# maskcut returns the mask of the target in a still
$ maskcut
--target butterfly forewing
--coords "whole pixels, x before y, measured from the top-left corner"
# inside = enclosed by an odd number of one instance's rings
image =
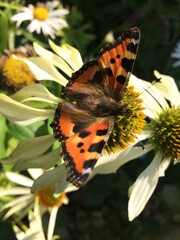
[[[113,43],[107,44],[103,49],[102,48],[98,54],[98,60],[102,73],[103,71],[104,77],[104,84],[108,86],[107,87],[111,93],[111,95],[115,95],[112,97],[116,97],[117,101],[122,97],[123,93],[123,89],[127,86],[130,72],[131,72],[134,64],[140,39],[140,33],[139,29],[135,27],[136,28],[133,28],[123,32],[121,36],[117,38]]]
[[[83,65],[78,71],[74,73],[66,87],[64,91],[64,95],[70,97],[70,98],[73,97],[74,94],[78,93],[84,84],[88,84],[96,81],[99,85],[102,80],[102,77],[98,77],[103,74],[101,74],[99,65],[97,61],[98,60],[91,60]]]

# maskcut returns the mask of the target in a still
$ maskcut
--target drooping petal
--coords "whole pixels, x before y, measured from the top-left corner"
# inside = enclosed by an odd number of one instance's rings
[[[14,167],[14,171],[19,171],[24,170],[29,168],[33,168],[35,170],[34,168],[39,168],[48,169],[52,167],[56,164],[60,157],[59,150],[59,149],[52,151],[34,158],[25,159],[19,158],[18,162],[16,163]]]
[[[37,54],[42,57],[46,59],[57,67],[67,75],[68,75],[70,78],[73,72],[72,68],[70,68],[70,66],[61,58],[55,54],[49,51],[42,47],[37,43],[35,41],[34,46],[34,48]]]
[[[128,205],[128,209],[129,219],[131,221],[139,215],[144,208],[149,199],[154,191],[157,185],[159,177],[164,176],[164,173],[167,168],[168,167],[170,162],[168,158],[163,160],[162,159],[161,153],[157,153],[154,158],[150,165],[141,173],[135,182],[130,188],[130,197]]]
[[[69,64],[74,71],[76,71],[83,66],[83,62],[82,58],[78,50],[67,44],[64,44],[60,47],[55,44],[50,40],[49,39],[49,43],[54,52],[56,53]]]
[[[167,75],[160,74],[158,71],[154,71],[154,76],[155,74],[156,78],[160,79],[160,82],[157,82],[155,85],[155,86],[162,95],[165,98],[170,101],[171,105],[176,108],[179,107],[180,103],[180,94],[177,86],[173,78]]]
[[[29,159],[37,158],[37,157],[41,156],[41,154],[45,153],[54,142],[54,137],[51,135],[45,135],[45,136],[30,138],[31,139],[26,139],[20,142],[20,143],[10,156],[2,161],[3,164],[10,164],[18,162],[20,159],[22,162],[22,158],[25,161]]]
[[[51,80],[56,82],[64,86],[66,85],[68,81],[63,75],[58,72],[51,62],[44,58],[41,58],[37,57],[35,58],[31,58],[31,60],[23,58],[18,58],[18,60],[20,60],[27,64],[28,66],[32,72],[35,78],[35,79],[40,80]]]
[[[70,188],[71,192],[73,188],[75,191],[77,188],[68,182],[66,180],[67,171],[66,170],[64,164],[61,164],[61,165],[46,172],[37,179],[35,181],[32,187],[32,192],[35,192],[40,189],[50,184],[54,184],[58,183],[59,184],[58,189],[58,193],[66,191],[67,192],[68,192]]]
[[[33,183],[33,180],[21,174],[13,172],[7,172],[5,173],[7,177],[7,178],[13,182],[22,186],[29,187],[31,187]]]
[[[45,86],[40,84],[32,84],[30,85],[25,87],[20,90],[11,96],[11,98],[19,102],[31,101],[42,101],[57,104],[61,101],[60,98],[55,97],[53,94],[51,94]]]
[[[53,116],[54,112],[53,110],[49,109],[40,109],[34,108],[18,102],[7,96],[3,94],[0,94],[0,113],[6,117],[9,120],[17,124],[25,126],[26,125],[28,125],[38,121],[47,119]]]

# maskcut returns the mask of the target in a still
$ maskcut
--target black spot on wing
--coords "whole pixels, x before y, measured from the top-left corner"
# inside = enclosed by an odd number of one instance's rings
[[[132,53],[136,54],[138,46],[138,45],[133,43],[133,42],[129,43],[127,46],[127,50],[131,52]]]
[[[108,130],[109,129],[105,129],[101,130],[97,130],[96,135],[98,136],[102,136],[107,134]]]
[[[134,61],[134,59],[123,58],[121,64],[124,69],[128,72],[131,72]]]
[[[111,58],[110,61],[111,64],[114,64],[116,62],[115,58]]]
[[[90,160],[86,160],[83,165],[83,168],[86,169],[90,168],[93,169],[97,161],[97,159],[88,159]]]
[[[79,142],[77,145],[78,148],[82,147],[84,144],[83,142]]]
[[[116,77],[116,81],[122,84],[123,85],[124,85],[126,81],[126,77],[122,76],[124,75],[119,75]]]
[[[83,131],[79,133],[79,137],[81,138],[85,138],[91,134],[91,132],[87,131]]]
[[[113,76],[113,72],[112,72],[111,68],[104,68],[103,70],[104,74],[110,77]]]
[[[92,144],[89,148],[88,151],[90,152],[94,152],[101,153],[103,148],[105,144],[105,141],[103,140],[97,143]]]

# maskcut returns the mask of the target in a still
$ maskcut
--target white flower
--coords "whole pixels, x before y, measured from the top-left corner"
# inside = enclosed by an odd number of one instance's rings
[[[173,67],[179,67],[180,65],[180,40],[179,40],[176,47],[174,51],[171,55],[171,57],[176,58],[174,59],[178,59],[178,62],[177,60],[174,64],[173,62]]]
[[[56,219],[57,213],[62,204],[68,204],[69,201],[67,197],[65,192],[58,195],[54,193],[54,188],[52,184],[43,189],[41,189],[35,194],[31,193],[31,188],[33,184],[35,179],[43,173],[43,169],[29,169],[28,172],[32,178],[30,178],[18,173],[8,172],[5,173],[7,178],[14,183],[18,185],[16,186],[5,189],[1,188],[0,197],[3,198],[3,196],[15,196],[15,198],[11,200],[2,207],[1,211],[7,210],[3,218],[4,220],[8,218],[13,215],[15,216],[16,223],[22,218],[28,214],[31,218],[32,214],[35,216],[34,222],[32,218],[30,223],[30,228],[24,236],[31,234],[39,236],[43,236],[43,231],[41,232],[42,227],[40,221],[41,216],[44,211],[49,210],[50,214],[49,223],[47,233],[47,240],[51,240],[53,235]],[[23,234],[17,226],[14,226],[14,230],[19,237],[18,239],[22,239]],[[38,223],[38,226],[33,231],[34,223]],[[41,214],[36,212],[39,211],[39,206],[43,207],[41,210]],[[35,239],[46,239],[44,238],[32,238]],[[31,212],[34,207],[34,213]],[[66,192],[69,191],[67,187]]]
[[[171,161],[176,163],[176,162],[180,161],[180,125],[179,127],[180,119],[180,94],[173,78],[165,75],[162,75],[155,71],[155,75],[157,79],[160,79],[160,82],[155,83],[155,86],[142,81],[139,86],[147,90],[150,94],[145,97],[142,95],[145,104],[149,104],[149,109],[146,113],[151,119],[151,121],[148,125],[146,133],[147,133],[148,142],[144,149],[155,150],[155,155],[151,163],[139,176],[135,182],[130,188],[129,193],[130,197],[128,206],[129,218],[130,222],[141,213],[152,194],[157,186],[159,177],[164,176],[165,172]]]
[[[29,25],[27,27],[28,31],[31,32],[37,32],[38,35],[42,32],[45,36],[49,35],[50,37],[54,39],[58,30],[62,29],[63,27],[67,27],[67,23],[65,19],[62,18],[70,12],[66,9],[61,8],[57,8],[59,5],[59,1],[53,1],[51,2],[49,1],[44,4],[38,2],[35,8],[32,4],[28,5],[28,7],[24,7],[22,8],[20,13],[18,13],[11,17],[11,20],[17,22],[17,26],[19,27],[23,21],[30,21]]]

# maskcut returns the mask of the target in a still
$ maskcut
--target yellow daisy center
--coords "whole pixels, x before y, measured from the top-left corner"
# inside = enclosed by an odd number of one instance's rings
[[[48,18],[49,13],[47,9],[46,8],[41,6],[42,7],[36,7],[34,10],[34,14],[33,12],[34,18],[35,18],[41,21],[43,21]]]
[[[65,192],[61,193],[62,194],[56,197],[54,194],[55,190],[55,186],[54,185],[50,185],[48,186],[43,188],[36,192],[36,196],[37,196],[39,200],[39,204],[45,207],[61,207],[61,206],[64,202],[65,197],[66,199],[66,194]]]
[[[108,154],[112,152],[120,151],[120,150],[124,149],[134,142],[137,137],[136,135],[141,133],[145,124],[145,120],[144,120],[146,116],[143,112],[144,108],[142,106],[142,100],[138,97],[140,93],[134,92],[134,88],[131,86],[132,87],[128,87],[124,94],[123,98],[121,100],[120,104],[124,106],[127,110],[127,114],[123,115],[117,115],[115,119],[115,123],[111,134],[106,146],[105,147],[105,153],[107,152]]]
[[[31,84],[35,82],[35,79],[29,68],[26,64],[21,61],[17,60],[11,55],[10,55],[3,63],[1,67],[1,73],[5,82],[6,85],[12,87],[16,89],[19,89],[23,87],[24,86]]]
[[[180,109],[178,109],[170,108],[160,113],[158,118],[151,121],[148,127],[148,129],[152,131],[152,136],[150,140],[156,150],[161,152],[162,153],[164,157],[169,157],[174,160],[180,160]]]

